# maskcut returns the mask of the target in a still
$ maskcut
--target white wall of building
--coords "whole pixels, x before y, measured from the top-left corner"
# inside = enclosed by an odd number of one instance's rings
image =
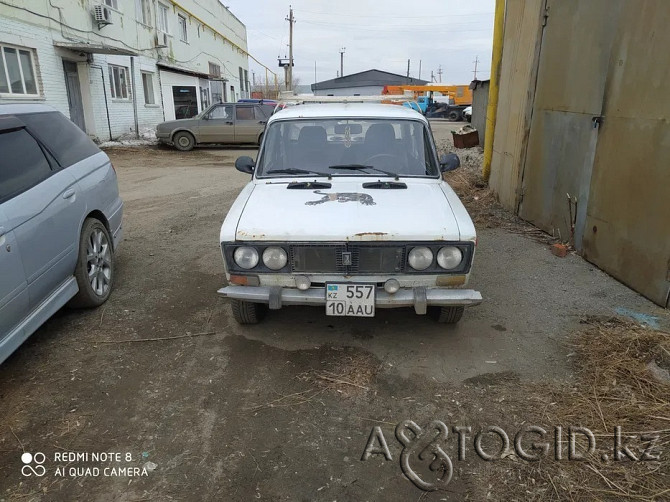
[[[102,140],[135,135],[135,105],[139,132],[154,128],[157,123],[174,117],[171,83],[197,86],[198,112],[203,105],[200,89],[204,89],[211,104],[208,84],[212,78],[224,79],[228,101],[248,96],[248,82],[240,81],[240,68],[248,73],[246,27],[217,0],[60,0],[56,3],[43,0],[6,0],[0,6],[0,46],[6,44],[31,51],[38,83],[38,94],[29,96],[0,92],[0,102],[43,101],[69,116],[68,94],[63,67],[64,60],[76,62],[81,92],[85,130],[90,136]],[[132,84],[127,97],[111,97],[109,64],[125,67]],[[93,18],[92,11],[95,4],[111,4],[112,24],[99,27]],[[146,103],[142,78],[143,72],[151,75],[154,96],[153,103]],[[211,63],[220,68],[220,77],[210,76]],[[184,41],[180,17],[184,20],[186,36]],[[163,48],[163,39],[165,31],[167,44]],[[146,20],[139,7],[145,8]],[[166,27],[161,19],[168,19]],[[165,11],[165,18],[158,14]],[[135,71],[130,75],[131,65]]]

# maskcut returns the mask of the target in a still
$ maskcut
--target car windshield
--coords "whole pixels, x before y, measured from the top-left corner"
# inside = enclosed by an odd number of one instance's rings
[[[276,121],[268,127],[264,143],[256,168],[256,176],[261,178],[294,176],[301,177],[319,174],[326,176],[370,176],[381,177],[394,176],[436,177],[439,173],[429,130],[420,121],[399,119],[355,119],[301,119]]]

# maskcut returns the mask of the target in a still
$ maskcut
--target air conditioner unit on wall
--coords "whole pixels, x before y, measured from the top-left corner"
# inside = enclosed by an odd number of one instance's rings
[[[155,42],[155,47],[160,48],[169,46],[168,45],[168,35],[165,33],[158,32],[156,35]]]
[[[112,11],[107,6],[101,5],[95,5],[93,8],[93,15],[95,22],[97,22],[99,30],[103,26],[113,24],[112,19]]]

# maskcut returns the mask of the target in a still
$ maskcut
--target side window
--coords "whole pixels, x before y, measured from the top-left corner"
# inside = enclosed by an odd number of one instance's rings
[[[53,173],[37,141],[24,129],[21,129],[0,134],[0,176],[0,202],[7,200],[36,185]]]
[[[255,119],[261,121],[267,120],[267,117],[263,110],[264,109],[260,106],[256,106],[255,108],[254,106],[254,111]]]
[[[67,167],[100,152],[98,148],[88,136],[72,122],[60,112],[46,112],[21,115],[21,119],[32,133],[42,142],[53,155],[61,167]]]
[[[223,119],[232,120],[232,106],[215,106],[209,113],[208,119]]]
[[[236,106],[236,120],[254,120],[254,112],[253,107],[245,106]]]

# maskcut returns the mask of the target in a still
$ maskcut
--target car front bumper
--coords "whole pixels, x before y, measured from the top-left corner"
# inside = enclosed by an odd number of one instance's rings
[[[414,307],[417,314],[425,314],[428,306],[461,306],[468,307],[477,305],[482,302],[481,292],[469,289],[429,288],[421,286],[412,288],[402,288],[394,294],[389,294],[382,288],[376,288],[375,307],[381,308]],[[321,287],[312,288],[302,291],[295,288],[287,288],[276,286],[228,286],[218,290],[218,293],[225,297],[257,303],[264,303],[269,305],[270,309],[279,309],[285,305],[325,305],[326,301],[325,288]]]

